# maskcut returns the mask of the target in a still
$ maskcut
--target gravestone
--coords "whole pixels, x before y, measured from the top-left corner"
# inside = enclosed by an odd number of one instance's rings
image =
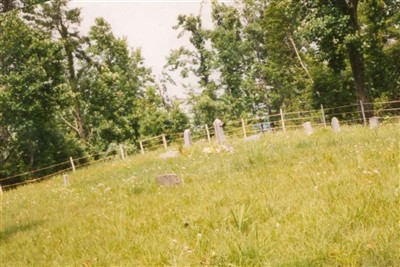
[[[190,129],[186,129],[184,132],[184,146],[189,147],[190,147],[192,143],[191,140],[191,133]]]
[[[66,174],[63,175],[64,187],[67,187],[68,185],[68,175]]]
[[[334,132],[340,132],[341,130],[340,126],[339,121],[336,117],[333,117],[331,121],[331,125]]]
[[[176,186],[181,184],[182,182],[182,180],[175,174],[164,174],[156,177],[156,179],[157,183],[163,186]]]
[[[373,117],[369,118],[369,124],[371,129],[378,129],[379,127],[379,118],[377,117]]]
[[[216,119],[213,124],[215,131],[215,135],[217,139],[218,144],[220,144],[221,145],[225,140],[223,129],[223,122],[221,120],[217,119]]]
[[[303,127],[306,134],[306,135],[310,135],[313,134],[313,130],[312,126],[310,122],[305,122],[304,124],[303,122]]]

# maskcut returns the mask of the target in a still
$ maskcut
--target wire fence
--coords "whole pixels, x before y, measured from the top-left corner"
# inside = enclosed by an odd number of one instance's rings
[[[325,108],[321,105],[320,109],[289,112],[284,112],[281,110],[279,114],[269,114],[261,117],[243,118],[232,121],[228,121],[224,123],[224,134],[230,138],[241,138],[261,133],[291,130],[302,128],[304,123],[309,122],[314,126],[323,127],[329,127],[332,119],[337,117],[341,124],[350,125],[362,124],[367,127],[369,117],[366,114],[372,115],[383,122],[400,122],[400,100],[394,101],[373,103],[374,110],[365,110],[364,107],[371,107],[372,103],[360,103],[330,108]],[[0,189],[10,189],[22,185],[38,182],[87,166],[97,163],[118,158],[124,159],[128,155],[124,146],[120,146],[108,151],[73,159],[72,156],[67,160],[48,166],[8,177],[0,178]],[[166,150],[170,147],[182,146],[185,138],[183,133],[168,133],[139,140],[140,150],[141,154],[162,149]],[[213,126],[201,125],[192,128],[190,136],[192,142],[213,142],[216,138],[216,130]],[[137,154],[136,150],[131,154]]]

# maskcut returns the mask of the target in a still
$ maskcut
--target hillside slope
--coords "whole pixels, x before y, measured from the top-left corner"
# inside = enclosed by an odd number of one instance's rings
[[[62,176],[37,184],[21,187],[3,194],[1,198],[1,213],[0,260],[2,266],[107,266],[112,265],[139,266],[236,265],[291,266],[334,265],[400,266],[399,197],[399,124],[383,125],[378,131],[360,127],[344,128],[341,133],[335,134],[328,129],[319,129],[312,136],[305,136],[301,131],[265,134],[260,140],[251,142],[232,141],[235,151],[231,154],[225,152],[206,154],[202,152],[206,143],[184,150],[178,158],[160,160],[157,153],[97,164],[69,175],[70,186],[63,188]],[[176,187],[160,187],[155,181],[156,175],[176,172],[185,182]]]

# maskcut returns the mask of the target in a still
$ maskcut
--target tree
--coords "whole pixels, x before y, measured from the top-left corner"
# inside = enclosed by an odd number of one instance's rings
[[[63,72],[61,46],[53,41],[47,33],[30,27],[14,12],[0,17],[0,27],[2,31],[0,38],[0,122],[2,139],[7,142],[3,147],[7,151],[2,151],[0,175],[4,176],[14,174],[21,171],[46,166],[65,159],[70,156],[78,155],[82,152],[77,145],[62,132],[55,114],[64,107],[65,92]]]
[[[140,113],[146,111],[139,108],[139,102],[141,98],[145,97],[145,92],[147,87],[155,86],[150,70],[145,67],[142,55],[140,49],[129,51],[126,39],[119,39],[114,36],[108,23],[103,18],[97,18],[89,33],[89,45],[85,52],[89,57],[94,59],[90,62],[82,62],[82,67],[79,73],[79,86],[82,92],[81,97],[84,104],[85,118],[88,135],[88,143],[97,150],[105,149],[110,143],[126,142],[135,143],[140,134]]]
[[[81,92],[78,86],[77,69],[76,71],[77,61],[80,59],[90,60],[83,52],[82,44],[86,41],[80,35],[78,29],[81,20],[80,15],[80,10],[76,8],[74,9],[68,9],[67,4],[69,0],[56,0],[48,3],[42,4],[41,9],[37,9],[33,12],[35,16],[35,25],[40,28],[41,27],[57,36],[61,44],[62,44],[65,55],[65,75],[67,79],[70,91],[70,95],[73,108],[73,112],[72,113],[75,123],[70,123],[68,120],[63,117],[68,126],[75,130],[81,140],[85,143],[87,138],[87,133],[85,129],[85,123],[81,105],[80,96]]]

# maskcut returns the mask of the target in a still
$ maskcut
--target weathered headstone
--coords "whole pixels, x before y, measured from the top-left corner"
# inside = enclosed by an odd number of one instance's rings
[[[186,129],[184,132],[184,146],[189,147],[190,147],[192,143],[191,140],[191,133],[190,129]]]
[[[164,174],[156,177],[156,180],[158,184],[165,186],[174,186],[179,185],[183,182],[182,181],[176,174]]]
[[[377,117],[373,117],[369,118],[369,124],[371,129],[378,129],[379,127],[379,118]]]
[[[340,132],[341,130],[340,126],[339,121],[336,117],[333,117],[331,121],[331,125],[334,132]]]
[[[177,151],[168,151],[164,153],[159,156],[162,159],[172,158],[177,157],[179,156],[179,152]]]
[[[305,122],[304,124],[303,122],[303,127],[306,134],[306,135],[310,135],[313,134],[313,130],[312,126],[310,122]]]
[[[217,119],[216,119],[213,124],[215,130],[215,134],[217,139],[218,144],[220,144],[221,145],[225,140],[223,129],[223,122],[221,120]]]

